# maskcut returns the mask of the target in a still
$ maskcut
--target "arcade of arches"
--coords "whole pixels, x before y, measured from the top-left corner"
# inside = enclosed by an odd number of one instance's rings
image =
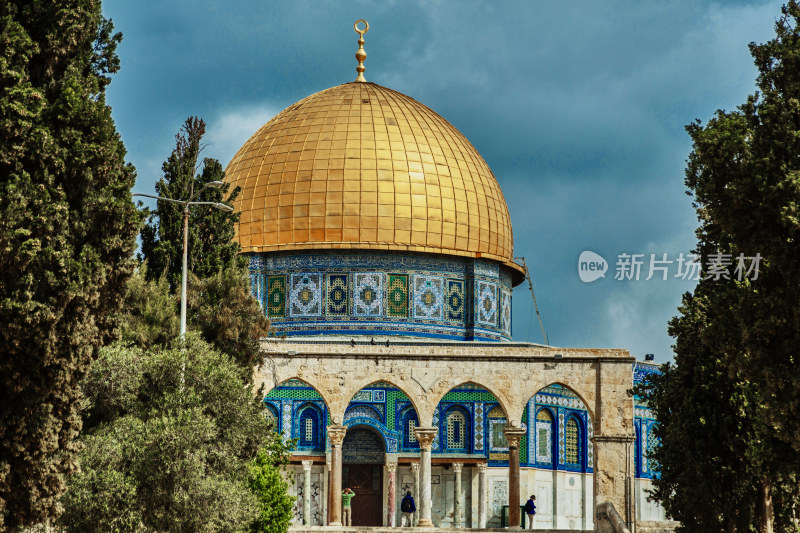
[[[353,488],[352,518],[354,526],[400,526],[400,498],[409,490],[417,503],[417,526],[495,528],[524,518],[511,502],[523,503],[531,493],[537,496],[536,528],[593,529],[595,503],[610,501],[630,525],[638,519],[663,519],[662,511],[647,500],[644,490],[652,477],[646,457],[653,417],[629,395],[635,375],[654,370],[634,360],[623,350],[558,349],[530,344],[488,344],[411,341],[377,342],[267,340],[263,345],[267,358],[256,379],[265,385],[267,412],[285,438],[297,438],[292,460],[296,494],[295,524],[334,525],[342,522],[340,490]]]

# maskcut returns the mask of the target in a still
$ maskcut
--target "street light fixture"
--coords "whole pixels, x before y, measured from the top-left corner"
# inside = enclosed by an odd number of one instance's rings
[[[187,279],[188,247],[188,230],[189,210],[190,206],[197,205],[209,205],[219,210],[229,212],[233,211],[233,207],[220,202],[212,202],[194,201],[206,188],[219,188],[225,185],[222,181],[212,181],[205,184],[200,190],[185,201],[167,198],[159,196],[137,193],[131,195],[150,198],[184,205],[183,231],[182,283],[180,336],[182,344],[185,340],[186,328],[187,302]]]

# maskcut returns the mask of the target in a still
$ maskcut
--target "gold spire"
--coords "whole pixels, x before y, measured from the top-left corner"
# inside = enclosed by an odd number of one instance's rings
[[[360,35],[358,42],[359,48],[355,55],[355,57],[359,63],[356,69],[358,73],[358,75],[355,81],[358,82],[367,82],[363,74],[365,70],[363,63],[367,56],[363,46],[365,42],[363,35],[369,31],[369,25],[366,20],[360,19],[354,23],[354,30]],[[359,29],[358,24],[362,22],[364,23],[364,29]]]

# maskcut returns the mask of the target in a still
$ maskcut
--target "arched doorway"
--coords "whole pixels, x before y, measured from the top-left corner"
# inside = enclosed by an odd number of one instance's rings
[[[375,430],[367,426],[359,425],[348,428],[342,446],[343,459],[342,474],[342,489],[349,487],[355,492],[356,496],[352,501],[352,526],[382,526],[383,474],[383,468],[385,460],[385,447],[382,436]]]

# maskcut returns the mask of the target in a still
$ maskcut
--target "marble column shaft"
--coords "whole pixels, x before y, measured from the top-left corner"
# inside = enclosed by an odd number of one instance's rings
[[[487,463],[480,463],[477,466],[479,475],[478,506],[478,528],[482,529],[486,528],[487,494],[488,489],[487,484]]]
[[[395,527],[396,523],[396,478],[397,462],[388,462],[386,466],[388,474],[388,487],[387,510],[387,523],[388,527]]]
[[[509,529],[520,529],[520,475],[519,452],[519,445],[521,438],[525,435],[526,431],[520,428],[509,428],[505,428],[505,434],[509,447],[509,479],[508,483],[509,507],[509,521],[508,525]]]
[[[420,504],[420,462],[415,462],[411,463],[411,467],[414,478],[413,493],[413,498],[417,506]],[[417,526],[419,521],[419,512],[415,512],[412,516],[413,520],[413,526]]]
[[[415,431],[420,447],[420,468],[421,484],[420,499],[418,507],[420,514],[418,527],[433,527],[431,516],[432,505],[431,498],[431,449],[432,443],[438,432],[438,428],[432,427],[416,427]]]
[[[303,490],[303,525],[311,525],[311,468],[313,460],[304,460],[302,463],[304,477]]]
[[[330,526],[342,526],[341,488],[342,484],[342,445],[346,432],[347,427],[339,425],[332,425],[327,427],[329,440],[331,447],[331,485],[329,488]]]
[[[454,487],[454,518],[453,523],[455,528],[462,528],[461,515],[463,506],[461,484],[462,486],[462,475],[463,463],[454,463],[452,464],[455,476]]]

